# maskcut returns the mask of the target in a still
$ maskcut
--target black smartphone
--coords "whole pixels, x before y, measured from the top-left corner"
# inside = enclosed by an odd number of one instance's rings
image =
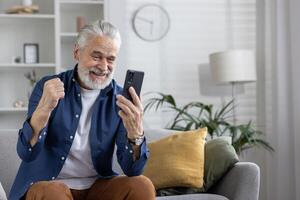
[[[136,90],[135,91],[140,98],[140,94],[143,81],[144,73],[145,72],[133,70],[127,70],[127,71],[124,84],[123,91],[122,95],[128,99],[133,102],[132,98],[129,92],[129,88],[132,87]]]

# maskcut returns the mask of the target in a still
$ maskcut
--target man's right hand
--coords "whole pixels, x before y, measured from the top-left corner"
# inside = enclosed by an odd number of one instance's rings
[[[65,94],[64,89],[64,85],[62,81],[58,78],[53,78],[55,79],[51,79],[45,82],[42,96],[40,100],[37,108],[46,111],[50,112],[57,106],[58,102],[60,99],[64,98]]]
[[[37,142],[40,131],[46,126],[49,120],[52,110],[57,106],[60,99],[64,98],[65,94],[64,89],[64,85],[62,81],[58,78],[54,78],[49,80],[44,83],[43,93],[41,98],[36,109],[32,115],[30,122],[30,124],[33,130],[33,135],[30,141],[30,142],[33,147],[36,142]]]

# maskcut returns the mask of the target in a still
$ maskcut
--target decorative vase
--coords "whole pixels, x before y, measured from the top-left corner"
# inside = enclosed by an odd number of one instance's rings
[[[25,6],[31,6],[32,4],[32,0],[22,0],[22,5]]]
[[[77,26],[76,29],[77,27],[77,31],[78,33],[81,29],[82,28],[86,25],[86,21],[84,17],[80,16],[77,16],[76,21]]]

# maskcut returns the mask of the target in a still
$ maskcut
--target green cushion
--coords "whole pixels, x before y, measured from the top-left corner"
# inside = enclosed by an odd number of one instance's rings
[[[231,144],[227,141],[221,138],[217,138],[211,140],[206,143],[205,148],[205,164],[204,171],[205,169],[204,180],[204,185],[205,191],[206,191],[218,181],[228,170],[232,168],[235,163],[239,161],[238,157],[235,150]]]
[[[208,141],[205,145],[205,159],[204,166],[205,164],[204,171],[204,188],[175,187],[167,188],[157,190],[157,196],[163,196],[178,195],[185,194],[198,193],[206,191],[218,181],[219,181],[226,172],[232,168],[235,163],[239,161],[238,157],[232,145],[227,141],[222,138],[218,138]]]

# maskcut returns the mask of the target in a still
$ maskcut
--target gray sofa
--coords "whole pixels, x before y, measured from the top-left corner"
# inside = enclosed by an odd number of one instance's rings
[[[227,200],[225,199],[234,200],[258,200],[260,176],[260,172],[258,167],[256,164],[247,162],[239,162],[207,193],[173,196],[163,197],[159,197],[156,199],[163,200],[167,199],[170,200]],[[0,132],[0,200],[6,200],[6,194],[8,194],[13,180],[19,165],[20,161],[17,155],[16,150],[17,133],[13,132]],[[171,134],[171,132],[167,130],[146,129],[145,133],[148,141],[152,141]],[[116,171],[121,172],[119,166],[114,161],[114,168]],[[1,186],[1,182],[4,189],[4,191]]]

